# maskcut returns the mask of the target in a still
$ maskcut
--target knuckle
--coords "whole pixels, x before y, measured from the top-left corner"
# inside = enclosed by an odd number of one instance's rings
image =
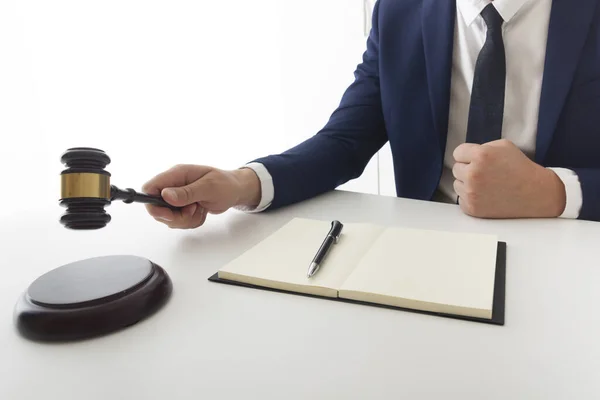
[[[467,193],[466,195],[468,202],[469,205],[472,210],[476,210],[477,208],[477,197],[475,194],[471,193]]]
[[[484,163],[488,162],[491,156],[490,151],[486,148],[482,148],[474,155],[474,160],[479,163]]]
[[[177,164],[171,169],[173,172],[180,173],[186,173],[184,172],[188,170],[188,165],[186,164]]]
[[[471,185],[475,185],[475,186],[481,181],[482,177],[482,173],[481,169],[477,168],[470,168],[466,173],[466,179]]]
[[[189,186],[183,186],[182,189],[184,196],[185,200],[188,201],[193,198],[193,191],[191,187]]]
[[[472,216],[476,216],[477,212],[477,210],[473,203],[469,201],[468,197],[463,199],[465,200],[461,201],[460,206],[463,211],[467,214]]]
[[[205,188],[209,191],[215,190],[218,185],[218,181],[215,177],[209,176],[211,177],[207,177],[203,178],[203,184]]]
[[[478,191],[471,185],[466,185],[465,188],[465,194],[470,202],[473,203],[477,202],[479,198]]]
[[[468,186],[464,186],[461,201],[463,201],[466,208],[472,212],[476,210],[478,206],[479,202],[479,197],[476,191],[472,188]]]

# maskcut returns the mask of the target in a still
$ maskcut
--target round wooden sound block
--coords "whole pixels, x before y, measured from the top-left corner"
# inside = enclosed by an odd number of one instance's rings
[[[146,318],[158,310],[166,303],[172,292],[172,282],[163,268],[142,257],[123,255],[91,258],[71,263],[52,270],[36,279],[22,295],[15,306],[15,322],[19,332],[26,338],[39,341],[65,341],[85,339],[113,332],[136,323]]]

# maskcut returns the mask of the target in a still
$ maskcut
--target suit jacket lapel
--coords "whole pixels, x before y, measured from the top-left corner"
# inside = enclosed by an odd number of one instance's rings
[[[431,104],[435,128],[438,135],[441,154],[445,152],[448,124],[453,47],[454,43],[454,32],[456,13],[456,0],[422,0],[422,30],[429,90],[429,96]]]
[[[573,79],[581,52],[588,34],[593,15],[598,4],[597,0],[553,0],[549,29],[543,83],[540,104],[535,160],[542,164],[549,147]]]

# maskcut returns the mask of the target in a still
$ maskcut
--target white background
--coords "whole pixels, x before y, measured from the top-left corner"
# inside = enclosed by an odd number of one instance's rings
[[[113,161],[107,168],[113,175],[112,184],[138,189],[155,174],[178,163],[206,164],[222,168],[235,168],[257,157],[282,151],[315,134],[325,123],[353,78],[353,72],[366,46],[364,0],[169,1],[113,0],[98,2],[74,0],[3,0],[0,4],[0,167],[3,191],[0,201],[0,214],[12,213],[57,201],[59,192],[60,156],[67,148],[81,146],[98,147],[106,151]],[[382,170],[378,172],[376,156],[361,178],[344,185],[344,189],[370,193],[394,194],[389,151],[381,159]],[[379,183],[378,174],[386,179]]]

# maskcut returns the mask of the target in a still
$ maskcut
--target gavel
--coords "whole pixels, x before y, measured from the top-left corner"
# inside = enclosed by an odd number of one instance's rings
[[[180,208],[168,204],[161,196],[152,196],[144,193],[140,193],[131,188],[121,189],[111,183],[111,174],[104,168],[112,161],[103,150],[87,147],[75,147],[67,150],[61,157],[61,162],[68,168],[61,172],[61,192],[59,204],[67,209],[60,219],[60,223],[67,228],[77,230],[88,230],[104,228],[111,220],[111,216],[105,211],[105,207],[110,205],[113,201],[120,200],[127,204],[134,203],[145,203],[169,208],[175,210]]]

